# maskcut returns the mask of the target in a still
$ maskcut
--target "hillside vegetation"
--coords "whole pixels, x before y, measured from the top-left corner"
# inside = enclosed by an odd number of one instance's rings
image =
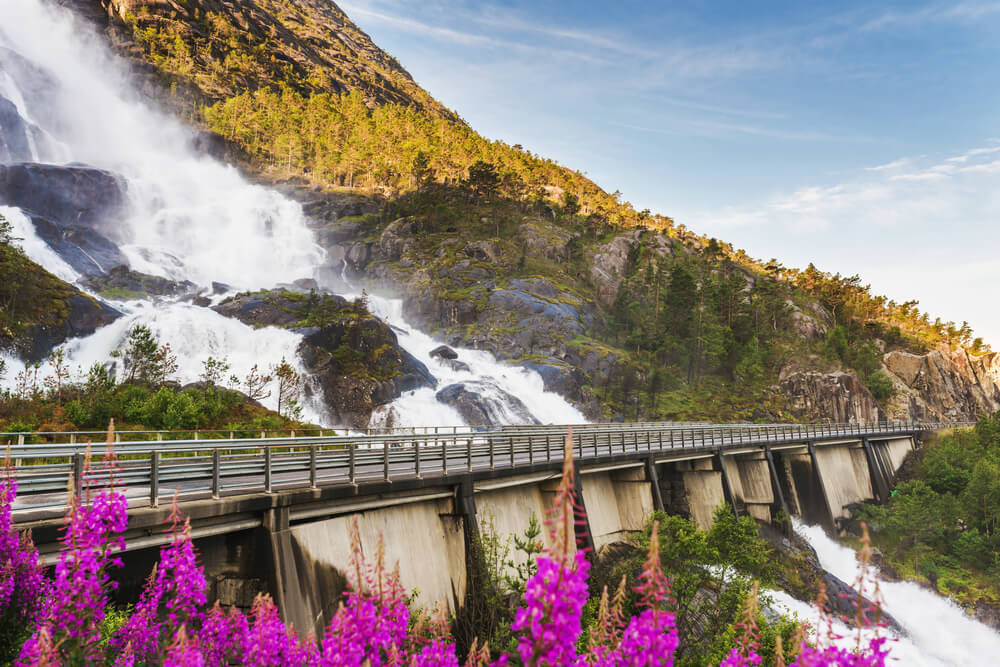
[[[848,391],[858,390],[876,402],[843,418],[859,419],[888,406],[900,383],[882,370],[882,356],[893,349],[918,354],[939,347],[980,355],[988,349],[967,326],[933,320],[918,310],[916,301],[897,303],[872,293],[860,278],[754,260],[725,242],[699,236],[664,216],[636,210],[616,193],[608,193],[582,175],[520,147],[483,138],[416,85],[395,60],[378,49],[333,3],[305,0],[246,2],[231,0],[91,0],[112,11],[109,26],[121,51],[150,65],[169,83],[168,98],[195,122],[223,137],[251,169],[274,181],[290,180],[322,188],[330,201],[348,191],[369,198],[360,216],[329,215],[316,221],[329,246],[345,247],[345,260],[357,279],[407,296],[408,315],[453,342],[485,347],[503,357],[543,368],[548,383],[597,416],[700,418],[816,418],[823,405],[792,409],[774,388],[792,372],[849,370]]]

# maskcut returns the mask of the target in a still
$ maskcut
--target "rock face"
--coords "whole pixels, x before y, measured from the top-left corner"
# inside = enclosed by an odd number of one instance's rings
[[[540,423],[520,400],[508,393],[492,382],[486,381],[453,384],[441,389],[436,395],[437,400],[456,409],[468,425],[476,427],[492,427],[507,423],[538,424]]]
[[[853,371],[847,372],[822,373],[813,371],[794,371],[780,376],[779,392],[785,397],[789,409],[796,417],[811,417],[820,416],[833,422],[842,423],[854,423],[879,420],[880,412],[879,407],[869,391]]]
[[[128,262],[117,245],[128,240],[121,236],[120,221],[126,210],[126,185],[123,179],[107,171],[81,166],[61,166],[28,163],[0,166],[0,204],[19,207],[29,215],[38,235],[75,270],[85,276],[98,276]]]
[[[80,165],[63,166],[26,163],[0,167],[0,201],[7,205],[18,207],[61,224],[87,227],[111,237],[117,234],[116,223],[125,211],[127,186],[124,180],[113,173]]]
[[[31,128],[19,114],[14,104],[4,97],[0,96],[0,163],[28,161],[33,159],[30,144],[31,139],[29,135]]]
[[[392,401],[406,391],[437,384],[425,365],[400,348],[395,334],[390,327],[346,299],[333,295],[309,295],[280,291],[237,295],[213,308],[218,312],[253,326],[280,326],[298,331],[305,337],[297,349],[313,382],[305,384],[307,397],[320,392],[334,422],[356,428],[367,428],[373,410]]]
[[[23,338],[30,341],[30,347],[19,351],[24,359],[29,362],[40,361],[46,358],[50,351],[70,339],[90,335],[99,328],[111,323],[123,315],[120,312],[67,284],[66,288],[70,293],[67,298],[68,312],[66,318],[57,326],[34,325],[28,328]]]
[[[600,303],[606,307],[612,306],[616,300],[630,261],[631,254],[639,245],[641,231],[634,231],[617,237],[610,242],[602,246],[594,256],[591,268],[591,275],[597,289],[597,296]]]
[[[894,380],[895,393],[887,411],[890,418],[920,420],[973,420],[979,416],[1000,410],[1000,354],[994,352],[979,356],[971,356],[966,351],[934,350],[924,355],[917,355],[895,350],[884,355],[884,369]]]

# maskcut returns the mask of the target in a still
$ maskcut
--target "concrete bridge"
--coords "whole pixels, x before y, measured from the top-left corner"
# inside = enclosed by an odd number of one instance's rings
[[[420,590],[418,603],[460,605],[466,591],[471,549],[485,520],[501,537],[523,533],[532,515],[543,519],[558,485],[567,434],[571,433],[578,499],[585,515],[577,543],[597,551],[640,530],[654,509],[688,517],[707,528],[718,505],[770,522],[780,510],[834,530],[855,503],[886,500],[902,462],[923,433],[962,424],[884,423],[867,424],[771,425],[642,424],[509,427],[484,431],[456,428],[360,435],[239,439],[130,441],[137,433],[113,444],[120,466],[114,477],[129,499],[130,517],[119,596],[133,600],[168,537],[163,531],[174,493],[188,517],[215,597],[225,604],[248,606],[258,591],[271,592],[283,613],[301,632],[323,630],[340,599],[349,555],[348,526],[356,516],[365,553],[373,554],[380,534],[384,536],[387,562],[398,562],[403,585]],[[86,465],[85,447],[67,434],[54,444],[19,444],[10,449],[21,485],[14,520],[29,529],[46,561],[55,560],[69,481],[105,484],[104,474]],[[108,444],[91,447],[94,458],[102,456]]]

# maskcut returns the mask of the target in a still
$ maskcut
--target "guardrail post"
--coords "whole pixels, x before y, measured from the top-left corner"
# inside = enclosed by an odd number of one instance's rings
[[[266,493],[272,493],[272,450],[270,446],[265,445],[264,450],[264,489]]]
[[[510,464],[511,468],[514,468],[516,463],[515,458],[515,446],[514,437],[510,436],[508,439],[508,443],[510,455]]]
[[[413,443],[415,452],[415,475],[417,479],[421,479],[420,468],[420,441],[414,439]]]
[[[546,446],[546,459],[549,463],[552,459],[551,436],[547,435],[545,436]],[[492,439],[491,442],[491,470],[493,467],[492,462],[493,458],[492,445]]]
[[[384,480],[388,482],[390,481],[389,452],[389,440],[385,440],[383,444],[383,460]]]
[[[317,488],[317,449],[316,445],[311,445],[309,449],[309,472],[310,488],[314,489]]]
[[[70,444],[76,444],[76,434],[71,434],[70,437]]]
[[[356,443],[350,442],[348,446],[349,448],[349,483],[355,486],[356,482]]]
[[[442,475],[446,477],[448,473],[447,460],[447,439],[443,439],[441,442],[442,470]]]
[[[82,491],[83,481],[84,459],[84,455],[80,453],[73,454],[72,463],[72,468],[74,491],[76,496],[79,497]]]
[[[151,507],[158,507],[159,491],[159,478],[160,452],[156,450],[151,452],[150,463],[150,491],[149,502]]]
[[[22,434],[18,434],[17,440],[17,444],[22,447],[25,443],[25,437],[23,433]]]
[[[162,441],[163,437],[161,432],[157,432],[156,435],[156,440],[158,441]]]
[[[212,497],[215,499],[219,499],[221,495],[221,456],[219,448],[212,449]]]
[[[534,440],[529,435],[529,447],[528,451],[529,457],[529,464],[534,464]]]
[[[194,435],[193,439],[197,441],[198,439],[199,441],[199,432],[197,429],[194,431]]]
[[[467,438],[466,440],[467,448],[467,471],[472,473],[473,467],[472,444],[471,438]]]

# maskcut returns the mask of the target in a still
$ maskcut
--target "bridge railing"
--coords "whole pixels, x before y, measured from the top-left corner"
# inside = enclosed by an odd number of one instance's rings
[[[84,485],[107,485],[111,473],[103,465],[89,463],[114,449],[116,460],[114,479],[134,506],[155,506],[175,489],[183,499],[214,498],[243,493],[314,488],[331,485],[444,476],[458,472],[519,468],[562,460],[566,435],[572,427],[574,455],[579,461],[656,453],[715,451],[774,444],[913,433],[965,425],[961,423],[882,422],[867,424],[685,424],[659,423],[513,427],[448,433],[398,433],[378,435],[325,435],[251,439],[128,441],[87,445],[75,442],[10,446],[9,455],[19,480],[19,495],[14,514],[20,516],[32,510],[51,510],[64,507],[69,485],[80,491]]]

